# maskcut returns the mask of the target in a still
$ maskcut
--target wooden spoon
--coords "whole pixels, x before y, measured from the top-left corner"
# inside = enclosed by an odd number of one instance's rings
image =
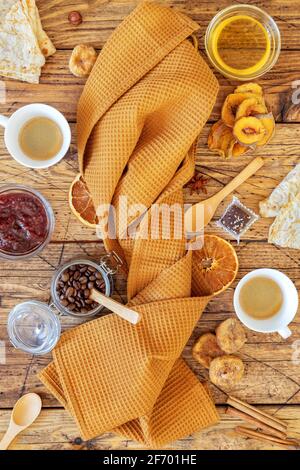
[[[140,320],[140,316],[139,313],[127,307],[120,303],[115,301],[111,298],[106,296],[95,289],[91,289],[90,299],[102,305],[110,310],[117,315],[133,324],[137,324]]]
[[[226,197],[251,176],[260,168],[263,166],[264,162],[263,158],[257,156],[252,162],[245,167],[234,179],[215,195],[190,207],[185,213],[184,217],[185,223],[185,231],[189,233],[193,233],[201,231],[211,220],[216,211],[217,208],[224,199]]]
[[[6,450],[17,435],[28,427],[36,420],[40,413],[42,406],[42,404],[40,396],[34,393],[30,393],[22,396],[16,403],[12,412],[9,426],[7,431],[0,443],[0,450]]]

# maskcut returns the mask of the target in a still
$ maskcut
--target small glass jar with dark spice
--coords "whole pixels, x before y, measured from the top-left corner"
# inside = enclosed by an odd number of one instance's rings
[[[248,208],[240,202],[238,198],[233,197],[232,202],[229,204],[220,218],[216,224],[231,235],[239,242],[241,237],[259,217],[252,210]]]

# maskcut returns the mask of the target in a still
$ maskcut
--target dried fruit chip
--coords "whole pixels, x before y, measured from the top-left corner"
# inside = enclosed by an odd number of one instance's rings
[[[216,330],[216,336],[217,342],[219,346],[225,353],[230,354],[237,352],[245,344],[246,340],[246,336],[245,331],[243,327],[239,321],[234,318],[228,318],[219,325]]]
[[[248,152],[253,150],[253,148],[249,146],[242,145],[238,142],[234,142],[232,149],[229,150],[229,155],[231,152],[231,156],[236,157],[238,157]]]
[[[221,388],[229,389],[231,388],[242,379],[244,372],[244,365],[241,359],[237,357],[228,355],[223,355],[225,356],[218,357],[212,360],[209,370],[209,376],[212,383]]]
[[[263,124],[260,120],[255,117],[249,116],[251,117],[243,117],[236,121],[233,128],[233,133],[234,137],[238,140],[238,142],[245,145],[249,145],[257,143],[264,138],[265,134],[266,134],[266,130]]]
[[[98,221],[95,208],[92,199],[85,182],[81,175],[77,175],[70,188],[69,195],[69,204],[71,209],[74,214],[83,224],[92,228],[96,228]]]
[[[260,120],[265,128],[266,132],[265,135],[262,140],[261,140],[256,144],[259,146],[263,146],[269,143],[275,132],[275,122],[274,117],[272,113],[267,113],[269,114],[260,114],[255,116],[256,118]]]
[[[232,93],[227,96],[224,102],[221,115],[222,119],[227,126],[232,127],[233,127],[235,120],[237,110],[240,104],[244,101],[247,96],[247,95],[240,93]]]
[[[251,83],[246,83],[238,86],[235,90],[234,92],[237,93],[251,93],[259,95],[263,95],[263,91],[261,86],[257,84],[250,82]]]
[[[192,290],[194,295],[215,295],[223,291],[228,288],[235,278],[238,270],[238,259],[235,251],[231,244],[220,237],[213,235],[205,235],[203,248],[193,252],[193,275]]]
[[[236,120],[242,117],[254,116],[257,114],[265,113],[267,112],[267,108],[266,107],[263,103],[259,103],[255,97],[245,99],[239,106],[236,113]]]
[[[225,157],[230,157],[232,152],[233,147],[236,142],[234,138],[232,133],[232,129],[225,125],[223,121],[220,120],[214,124],[211,129],[208,139],[208,145],[209,149],[217,152],[220,156]]]
[[[220,356],[224,354],[222,350],[219,347],[217,343],[216,336],[212,333],[206,333],[199,337],[199,338],[194,345],[192,350],[192,354],[195,360],[196,360],[202,365],[207,368],[209,368],[211,361],[215,358]]]

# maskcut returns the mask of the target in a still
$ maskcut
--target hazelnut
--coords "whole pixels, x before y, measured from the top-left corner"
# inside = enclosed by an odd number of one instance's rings
[[[69,22],[73,25],[77,26],[81,24],[82,22],[82,18],[81,14],[77,11],[73,11],[69,13],[68,18]]]

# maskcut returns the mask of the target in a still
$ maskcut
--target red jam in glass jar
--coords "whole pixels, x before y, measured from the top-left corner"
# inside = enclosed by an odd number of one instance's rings
[[[5,253],[9,254],[18,255],[28,253],[34,250],[43,244],[48,236],[49,227],[47,213],[45,208],[41,201],[33,194],[26,192],[9,192],[9,193],[0,194],[0,250]]]

